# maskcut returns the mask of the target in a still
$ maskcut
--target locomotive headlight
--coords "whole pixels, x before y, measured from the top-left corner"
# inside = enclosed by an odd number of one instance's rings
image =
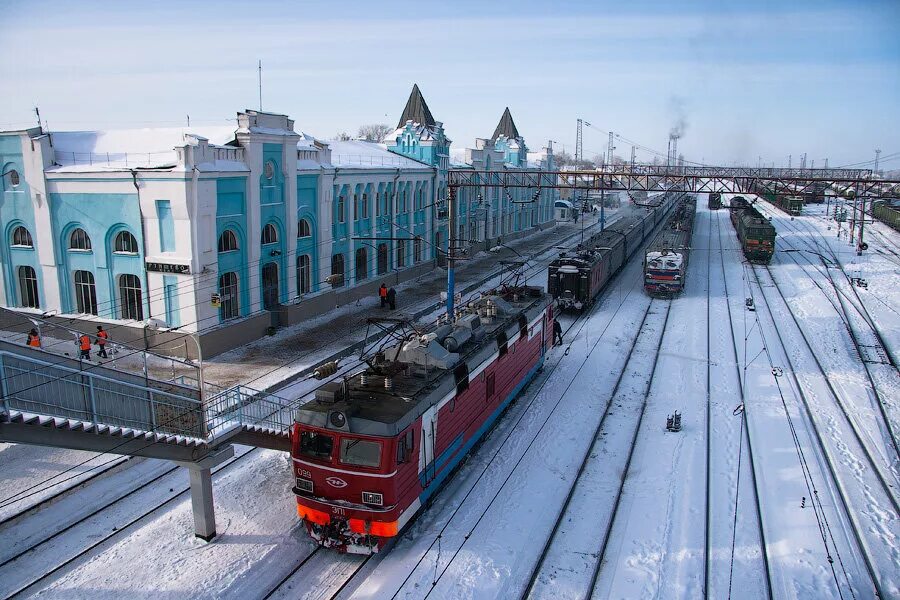
[[[383,504],[383,496],[381,493],[369,492],[362,492],[362,502],[365,504],[380,506],[384,505]]]
[[[343,413],[338,411],[333,411],[330,415],[329,419],[332,426],[338,428],[342,428],[346,423],[346,418]]]

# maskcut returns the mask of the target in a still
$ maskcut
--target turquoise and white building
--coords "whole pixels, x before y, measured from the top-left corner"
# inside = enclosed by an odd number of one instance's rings
[[[383,280],[393,285],[432,270],[448,247],[446,204],[448,169],[553,169],[553,152],[529,153],[507,109],[492,139],[476,140],[475,146],[454,162],[442,123],[434,119],[415,85],[396,129],[381,144],[358,140],[325,142],[295,130],[294,121],[285,115],[248,110],[238,113],[236,126],[198,127],[103,131],[44,131],[40,128],[0,132],[2,267],[0,302],[7,308],[72,319],[86,329],[98,323],[115,323],[117,339],[144,340],[152,323],[154,340],[167,335],[160,328],[198,333],[207,356],[263,336],[268,327],[293,324],[375,291]],[[519,204],[525,191],[492,189],[460,191],[459,202],[459,237],[478,249],[553,224],[554,197],[548,192],[530,204]]]

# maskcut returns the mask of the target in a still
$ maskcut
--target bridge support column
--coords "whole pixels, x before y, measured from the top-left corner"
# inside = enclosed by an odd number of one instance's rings
[[[195,536],[208,542],[216,536],[216,529],[210,468],[200,469],[189,468],[191,496],[195,530]]]
[[[210,542],[216,535],[216,529],[211,476],[212,468],[234,456],[234,450],[232,446],[226,446],[195,462],[189,462],[175,461],[178,465],[186,467],[189,473],[192,509],[194,521],[194,536]]]

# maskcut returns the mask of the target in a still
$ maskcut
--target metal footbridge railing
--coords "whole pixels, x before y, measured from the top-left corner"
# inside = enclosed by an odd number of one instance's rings
[[[185,461],[198,461],[224,444],[239,443],[283,450],[289,450],[288,434],[296,402],[244,386],[226,388],[206,387],[206,398],[201,398],[200,390],[189,382],[166,382],[6,342],[0,341],[0,440]]]

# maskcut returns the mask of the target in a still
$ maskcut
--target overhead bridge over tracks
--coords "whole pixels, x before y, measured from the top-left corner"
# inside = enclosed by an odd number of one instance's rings
[[[755,184],[800,193],[824,184],[834,190],[846,191],[851,190],[856,197],[883,198],[900,196],[900,181],[877,179],[870,169],[802,169],[701,166],[647,165],[616,165],[606,165],[595,170],[536,171],[451,169],[448,176],[448,186],[451,190],[462,187],[532,188],[536,191],[543,189],[618,190],[659,192],[675,189],[692,192],[752,193]]]
[[[210,540],[215,534],[215,522],[212,507],[211,468],[232,457],[235,443],[286,451],[290,449],[289,430],[296,404],[280,397],[243,386],[221,389],[206,389],[202,396],[198,388],[176,382],[162,381],[55,354],[37,349],[0,341],[0,440],[99,452],[171,460],[189,469],[196,536]]]

